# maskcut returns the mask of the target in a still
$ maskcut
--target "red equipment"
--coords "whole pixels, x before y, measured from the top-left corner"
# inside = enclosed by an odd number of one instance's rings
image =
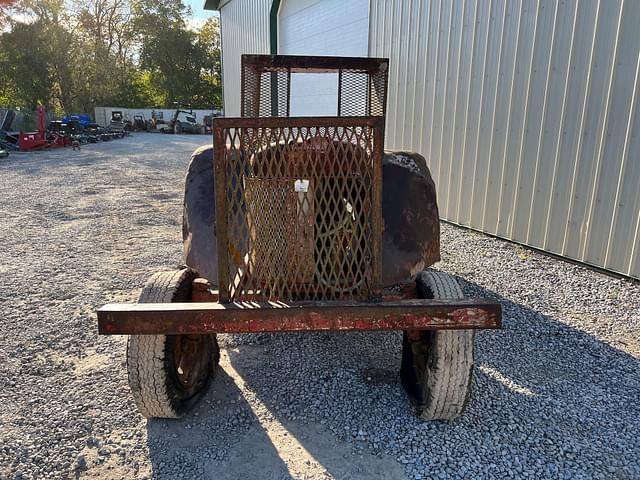
[[[48,133],[45,126],[46,122],[46,114],[44,106],[37,106],[37,132],[20,132],[18,143],[20,151],[32,151],[45,149],[63,147],[68,145],[66,138],[54,132]]]

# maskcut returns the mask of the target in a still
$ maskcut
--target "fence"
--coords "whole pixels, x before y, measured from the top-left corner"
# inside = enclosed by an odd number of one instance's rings
[[[36,130],[36,112],[29,110],[13,110],[16,114],[15,118],[8,129],[10,131],[22,131],[24,132]],[[46,112],[46,124],[59,118],[53,112]],[[0,108],[0,126],[4,121],[5,115],[11,109],[4,108]]]

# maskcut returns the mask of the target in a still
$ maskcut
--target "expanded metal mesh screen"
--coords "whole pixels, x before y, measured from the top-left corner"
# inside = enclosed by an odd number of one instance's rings
[[[381,265],[380,246],[382,234],[381,179],[388,59],[260,55],[242,55],[241,119],[213,119],[216,195],[216,231],[218,243],[220,301],[359,300],[378,297]],[[323,105],[323,111],[336,111],[337,117],[291,117],[292,76],[307,74],[328,74],[329,83],[335,78],[335,106]]]
[[[291,115],[291,86],[292,74],[317,73],[336,73],[337,92],[335,110],[338,116],[385,116],[388,60],[372,58],[328,57],[312,57],[265,55],[243,55],[241,77],[241,116],[246,117],[287,117]]]
[[[217,228],[221,301],[248,300],[311,300],[368,299],[377,295],[380,271],[381,207],[381,161],[383,145],[383,119],[370,117],[314,118],[217,119],[214,133],[216,180]]]

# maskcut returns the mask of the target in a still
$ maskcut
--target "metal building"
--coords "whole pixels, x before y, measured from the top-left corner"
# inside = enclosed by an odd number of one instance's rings
[[[640,0],[246,0],[207,0],[205,8],[221,10],[224,102],[228,117],[239,114],[239,65],[241,53],[367,55],[391,58],[386,148],[415,150],[427,158],[438,189],[438,201],[443,219],[636,278],[640,278],[640,113],[638,108],[640,63]],[[318,112],[324,95],[331,95],[331,79],[318,80],[315,98],[302,99],[297,114]]]

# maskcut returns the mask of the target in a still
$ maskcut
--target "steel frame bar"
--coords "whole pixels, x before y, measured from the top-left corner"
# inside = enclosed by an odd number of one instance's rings
[[[243,54],[241,59],[243,66],[249,66],[258,70],[268,72],[275,69],[289,69],[293,73],[318,73],[337,72],[341,69],[359,70],[371,73],[375,73],[379,71],[388,69],[388,58],[356,57],[316,56],[274,55],[261,55]]]
[[[309,302],[284,302],[181,303],[107,304],[97,311],[100,334],[200,334],[302,331],[395,330],[470,329],[501,328],[501,307],[499,303],[477,298],[450,300],[409,300],[378,302],[347,302],[343,301]]]
[[[328,116],[311,116],[307,117],[220,117],[212,119],[212,129],[219,132],[217,138],[214,134],[214,147],[216,138],[223,140],[222,133],[224,129],[235,128],[277,128],[324,127],[346,127],[365,126],[372,127],[376,129],[382,129],[384,122],[384,117],[374,116],[344,116],[340,117]],[[221,147],[226,146],[223,141]]]

